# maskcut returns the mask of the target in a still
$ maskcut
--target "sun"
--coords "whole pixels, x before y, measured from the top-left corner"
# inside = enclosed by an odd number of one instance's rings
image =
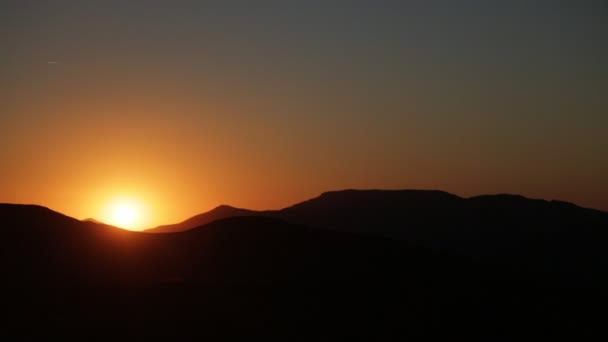
[[[107,223],[117,227],[132,230],[141,230],[145,223],[145,211],[142,202],[134,198],[128,197],[118,197],[108,202],[104,210],[103,217]]]
[[[137,208],[131,205],[127,204],[117,206],[113,211],[112,216],[113,221],[119,226],[126,228],[132,227],[137,221],[138,217],[138,213]]]

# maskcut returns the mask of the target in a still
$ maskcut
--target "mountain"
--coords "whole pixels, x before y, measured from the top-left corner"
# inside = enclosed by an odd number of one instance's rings
[[[282,219],[287,222],[330,231],[351,233],[395,239],[408,242],[412,245],[469,256],[479,259],[491,259],[494,263],[532,272],[542,272],[552,277],[551,281],[577,286],[604,282],[603,274],[598,274],[597,270],[608,268],[608,256],[605,250],[605,244],[608,240],[608,213],[579,207],[566,202],[529,199],[522,196],[505,194],[463,198],[441,191],[407,190],[345,190],[324,193],[317,197],[278,211],[257,212],[223,206],[171,227],[171,231],[192,229],[198,223],[204,224],[219,219],[234,216],[264,216]]]
[[[464,249],[477,248],[484,249],[477,242],[491,243],[491,249],[512,247],[511,243],[529,238],[531,234],[556,233],[575,226],[596,227],[600,229],[608,226],[608,213],[579,207],[565,202],[530,199],[521,196],[504,194],[479,196],[470,198],[463,198],[439,191],[403,190],[345,190],[325,193],[318,197],[269,214],[294,223],[304,224],[324,229],[377,235],[417,242],[429,246],[460,246]],[[579,233],[585,229],[577,228]]]
[[[105,223],[97,220],[93,218],[88,218],[81,221],[85,222],[89,222],[99,224],[104,224],[105,226]]]
[[[476,255],[510,255],[537,248],[533,244],[551,241],[552,245],[542,245],[546,248],[560,249],[558,245],[580,236],[584,242],[601,241],[605,238],[608,225],[608,213],[579,207],[565,202],[530,199],[521,196],[504,194],[463,198],[441,191],[407,190],[345,190],[324,193],[320,196],[277,211],[267,211],[261,212],[222,206],[178,224],[154,229],[146,232],[183,231],[223,218],[237,216],[264,216],[280,218],[288,222],[328,230],[380,236],[403,240],[423,246],[438,249],[451,249]],[[594,246],[591,250],[597,250],[599,246]]]
[[[436,230],[452,222],[454,216],[461,212],[464,200],[457,196],[441,191],[409,190],[343,190],[324,193],[317,197],[278,211],[275,215],[291,222],[298,223],[331,230],[371,234],[411,240],[420,240],[427,239],[430,235],[435,237],[438,232],[429,230],[431,226]]]
[[[217,220],[230,217],[247,216],[252,216],[259,215],[260,212],[244,209],[236,208],[226,205],[221,205],[208,212],[197,215],[186,220],[180,223],[168,225],[164,225],[154,228],[146,230],[146,232],[153,233],[167,233],[184,231],[210,223]]]
[[[113,339],[151,338],[237,340],[257,338],[295,341],[364,339],[369,340],[421,340],[458,337],[477,340],[519,340],[523,338],[574,337],[585,339],[597,338],[603,332],[604,320],[599,314],[608,302],[601,279],[606,269],[592,263],[581,271],[592,274],[597,283],[557,282],[551,274],[529,268],[518,268],[491,258],[477,258],[447,250],[436,250],[398,239],[309,227],[276,217],[248,216],[224,218],[184,232],[172,234],[147,234],[76,220],[42,207],[1,204],[0,209],[1,254],[0,264],[4,279],[0,284],[4,311],[12,313],[4,318],[2,335],[24,339],[44,338]],[[505,221],[516,207],[524,218],[546,206],[579,215],[576,229],[586,230],[588,225],[605,218],[603,214],[560,203],[529,202],[512,196],[477,198],[465,201],[441,193],[408,193],[408,197],[443,199],[437,203],[459,202],[482,212],[503,224],[505,229],[520,220]],[[298,209],[299,215],[323,201],[334,204],[335,215],[358,202],[360,193],[326,194]],[[566,229],[572,248],[578,250],[583,239]],[[366,193],[360,196],[377,200],[381,193]],[[403,194],[391,193],[387,206]],[[548,250],[539,244],[537,254],[542,255]],[[595,244],[605,245],[607,240],[603,238]],[[383,227],[376,225],[366,231]]]
[[[505,246],[488,246],[489,249],[499,248],[510,248],[509,243],[522,238],[521,234],[539,234],[548,229],[557,231],[574,222],[583,222],[587,225],[604,226],[608,220],[608,213],[579,207],[566,202],[529,199],[521,196],[504,194],[479,196],[470,198],[463,198],[441,191],[411,190],[345,190],[324,193],[317,197],[280,210],[270,211],[255,211],[224,206],[216,208],[209,212],[198,215],[178,224],[162,226],[145,232],[171,232],[184,231],[195,228],[218,219],[237,216],[264,216],[280,218],[288,222],[330,230],[376,235],[416,242],[432,247],[441,247],[447,245],[460,245],[461,249],[484,248],[480,245],[475,246],[477,241],[490,239],[495,244],[501,244]]]
[[[152,233],[176,232],[189,230],[214,221],[218,219],[237,216],[261,216],[277,217],[298,223],[302,223],[317,227],[335,230],[354,231],[361,230],[363,226],[368,227],[371,220],[376,223],[378,219],[393,221],[405,213],[419,215],[421,210],[437,212],[462,199],[454,195],[439,191],[405,190],[345,190],[324,193],[320,196],[281,210],[257,211],[236,208],[226,205],[222,205],[208,212],[197,215],[180,223],[153,228],[145,231]]]
[[[102,283],[109,279],[109,275],[115,276],[115,270],[125,269],[132,254],[132,232],[106,225],[81,221],[40,206],[26,205],[0,204],[0,233],[2,237],[2,270],[8,274],[12,274],[12,279],[26,282],[33,281],[43,284],[59,284],[71,279],[85,279]],[[73,272],[76,270],[87,270],[91,272]]]

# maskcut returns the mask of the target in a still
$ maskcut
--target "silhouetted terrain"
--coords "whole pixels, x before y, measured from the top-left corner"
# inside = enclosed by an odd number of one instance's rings
[[[481,258],[491,258],[495,261],[535,272],[549,272],[562,282],[586,285],[599,280],[593,270],[608,268],[608,262],[604,244],[608,239],[608,213],[579,207],[565,202],[527,199],[521,196],[511,195],[480,196],[466,199],[441,191],[401,190],[346,190],[325,193],[318,197],[278,211],[252,211],[223,206],[175,225],[171,225],[160,231],[184,231],[215,220],[232,216],[259,215],[281,218],[287,222],[328,230],[386,237],[406,241],[415,245]],[[146,232],[160,232],[158,228]]]
[[[163,225],[146,231],[146,232],[159,233],[179,232],[189,230],[212,222],[224,218],[242,216],[252,216],[259,215],[260,212],[244,209],[236,208],[226,205],[221,205],[208,212],[197,215],[177,224]]]
[[[131,232],[96,223],[75,220],[39,206],[0,205],[2,287],[5,334],[24,339],[33,338],[66,337],[126,340],[163,337],[174,340],[205,339],[217,340],[262,338],[292,341],[443,339],[503,340],[546,339],[566,336],[579,339],[597,338],[603,331],[603,309],[607,303],[605,294],[606,254],[600,247],[606,244],[606,214],[561,203],[529,200],[512,196],[479,197],[466,200],[441,192],[346,192],[327,193],[318,198],[281,211],[292,219],[263,216],[243,216],[220,219],[197,228],[174,234],[152,234]],[[432,229],[446,234],[436,236],[454,244],[499,246],[508,242],[494,240],[505,236],[518,252],[489,254],[490,248],[463,254],[464,248],[444,248],[444,244],[424,246],[428,239],[389,238],[387,232],[399,232],[398,227],[408,227],[417,232]],[[307,216],[316,213],[321,229],[294,222]],[[444,236],[458,236],[457,230],[466,238],[450,241]],[[401,196],[409,197],[412,201],[398,202]],[[489,233],[480,235],[481,227],[487,227]],[[383,211],[391,216],[372,216]],[[433,213],[430,203],[438,209]]]
[[[102,225],[106,223],[97,220],[93,218],[88,218],[81,221],[94,223],[98,224],[102,224]]]

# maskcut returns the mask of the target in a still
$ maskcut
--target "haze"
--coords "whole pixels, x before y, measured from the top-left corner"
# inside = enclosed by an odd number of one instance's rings
[[[278,209],[329,190],[351,188],[399,188],[440,189],[464,196],[486,193],[516,193],[532,197],[563,200],[608,211],[608,133],[608,64],[606,5],[598,1],[445,1],[256,2],[124,1],[58,1],[48,2],[3,1],[0,5],[0,202],[41,204],[77,218],[100,217],[108,203],[122,196],[137,198],[149,211],[140,228],[176,222],[223,203],[251,209]]]

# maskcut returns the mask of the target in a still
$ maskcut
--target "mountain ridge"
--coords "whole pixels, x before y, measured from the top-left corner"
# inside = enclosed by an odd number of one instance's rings
[[[577,208],[596,212],[607,213],[600,210],[581,207],[573,203],[559,200],[548,200],[531,198],[516,194],[504,193],[479,195],[468,197],[461,197],[442,190],[420,190],[416,189],[398,190],[367,189],[363,190],[357,189],[325,191],[318,196],[291,205],[278,210],[266,210],[262,211],[239,208],[224,204],[220,205],[209,211],[198,214],[178,223],[159,226],[154,228],[144,230],[144,232],[152,233],[175,232],[188,230],[212,222],[213,217],[221,218],[235,216],[253,216],[262,215],[287,218],[289,212],[293,212],[310,205],[319,205],[320,202],[349,200],[356,196],[360,197],[367,196],[368,205],[375,198],[389,197],[394,199],[402,195],[411,196],[408,200],[412,202],[416,200],[425,201],[461,201],[468,202],[485,201],[502,202],[525,201],[540,203],[551,203],[565,207]]]
[[[227,205],[219,205],[211,210],[191,217],[179,223],[173,224],[163,225],[143,231],[150,233],[171,233],[188,230],[196,227],[210,223],[216,220],[229,217],[242,216],[256,215],[257,212],[251,210],[239,208]]]
[[[6,321],[9,327],[25,322],[38,329],[14,331],[17,336],[73,336],[88,339],[102,335],[148,337],[168,336],[192,339],[226,340],[229,334],[244,338],[281,336],[280,340],[314,340],[323,335],[340,341],[362,336],[369,340],[395,340],[468,337],[472,340],[520,340],[521,336],[548,337],[567,335],[587,339],[605,331],[602,316],[595,314],[608,304],[604,289],[608,286],[608,254],[604,248],[608,241],[608,213],[548,201],[506,197],[459,199],[441,194],[407,193],[406,201],[394,202],[400,193],[391,193],[387,200],[378,202],[378,192],[361,196],[375,201],[373,213],[351,210],[362,204],[352,199],[362,193],[351,192],[324,196],[323,200],[282,212],[283,216],[228,216],[180,233],[158,234],[129,231],[74,219],[41,206],[0,205],[0,231],[3,243],[0,266],[6,276],[0,287],[5,294],[4,308],[12,313]],[[310,215],[321,227],[293,223]],[[239,209],[227,206],[214,208],[218,214],[232,213]],[[412,208],[406,216],[394,208]],[[425,205],[446,209],[450,210],[426,210]],[[385,205],[387,217],[379,217]],[[422,205],[413,199],[427,198]]]

